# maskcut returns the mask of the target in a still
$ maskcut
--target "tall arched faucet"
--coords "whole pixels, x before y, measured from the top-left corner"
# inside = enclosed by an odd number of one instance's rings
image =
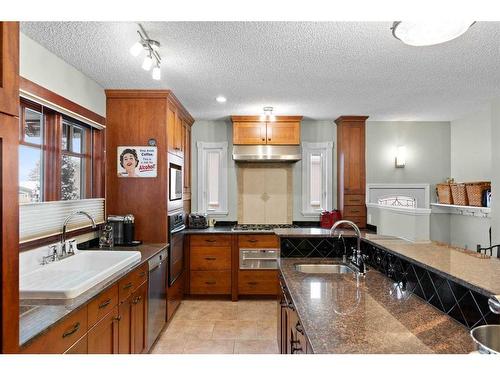
[[[360,274],[366,274],[366,268],[364,262],[363,256],[361,253],[361,232],[358,226],[354,222],[347,220],[339,220],[333,224],[330,230],[330,234],[332,237],[338,226],[344,225],[348,225],[354,229],[357,239],[357,247],[355,252],[351,258],[351,263],[356,266],[357,270]],[[340,238],[342,234],[339,234]]]
[[[92,229],[96,228],[96,224],[94,218],[88,213],[84,211],[76,211],[67,216],[63,224],[61,240],[61,254],[63,257],[67,255],[66,242],[66,235],[67,225],[68,223],[74,216],[79,215],[83,215],[89,218],[92,223]]]

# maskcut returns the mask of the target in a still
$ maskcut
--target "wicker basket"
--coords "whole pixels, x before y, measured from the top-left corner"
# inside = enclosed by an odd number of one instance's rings
[[[443,204],[453,204],[453,199],[452,197],[450,184],[446,183],[442,183],[440,184],[436,184],[436,189],[438,197],[438,203]]]
[[[476,182],[466,183],[466,190],[467,194],[468,202],[470,206],[482,206],[482,196],[484,191],[491,188],[491,182],[484,181],[486,182]]]
[[[465,183],[453,183],[449,185],[451,186],[451,188],[453,203],[455,205],[467,206],[468,205],[468,201]]]

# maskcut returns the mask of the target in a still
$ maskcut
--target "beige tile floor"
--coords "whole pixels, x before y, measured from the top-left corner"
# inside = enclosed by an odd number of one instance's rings
[[[183,300],[174,317],[151,351],[152,354],[265,354],[278,354],[277,339],[277,302],[272,300],[245,300],[236,302],[226,301],[219,301]]]

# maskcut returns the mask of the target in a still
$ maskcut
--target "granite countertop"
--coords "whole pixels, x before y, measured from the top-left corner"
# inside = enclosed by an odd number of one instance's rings
[[[435,242],[425,243],[414,243],[401,239],[388,239],[366,238],[367,242],[371,243],[397,255],[412,261],[421,266],[451,279],[482,294],[489,295],[500,295],[500,259],[492,257],[490,258],[483,258],[475,257],[476,253],[466,253]]]
[[[19,343],[21,347],[25,346],[32,340],[49,329],[56,323],[72,312],[85,304],[101,292],[116,282],[131,271],[147,261],[166,247],[167,243],[161,243],[157,244],[143,244],[133,247],[114,247],[114,250],[129,251],[137,251],[141,252],[141,260],[121,270],[77,297],[69,300],[41,299],[20,299]],[[85,251],[93,251],[91,250],[82,250]]]
[[[307,274],[296,271],[294,265],[298,263],[330,263],[334,261],[315,258],[280,258],[280,269],[298,314],[314,353],[323,354],[332,353],[414,353],[418,354],[431,353],[469,353],[475,350],[473,342],[466,328],[451,318],[415,296],[396,287],[392,281],[371,268],[364,277],[356,278],[355,274]]]

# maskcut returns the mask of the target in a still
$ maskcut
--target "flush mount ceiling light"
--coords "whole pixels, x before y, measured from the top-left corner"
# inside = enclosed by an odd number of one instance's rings
[[[273,107],[269,106],[267,106],[263,108],[264,113],[260,116],[260,120],[263,121],[268,121],[272,122],[276,121],[276,117],[277,116],[273,115]]]
[[[474,21],[458,20],[443,20],[441,21],[424,21],[420,22],[406,21],[400,21],[394,22],[391,28],[394,37],[400,40],[407,45],[416,46],[427,46],[434,45],[446,42],[456,38],[463,34],[475,23]]]
[[[152,78],[156,80],[161,80],[161,69],[160,71],[161,58],[159,54],[160,46],[160,42],[150,39],[149,37],[144,29],[141,24],[138,24],[139,30],[137,30],[138,35],[140,40],[133,44],[130,49],[130,53],[135,57],[139,56],[142,51],[146,53],[142,64],[142,68],[148,72],[154,66],[152,73]]]
[[[228,100],[223,96],[217,96],[216,99],[217,102],[222,103],[224,103]]]

